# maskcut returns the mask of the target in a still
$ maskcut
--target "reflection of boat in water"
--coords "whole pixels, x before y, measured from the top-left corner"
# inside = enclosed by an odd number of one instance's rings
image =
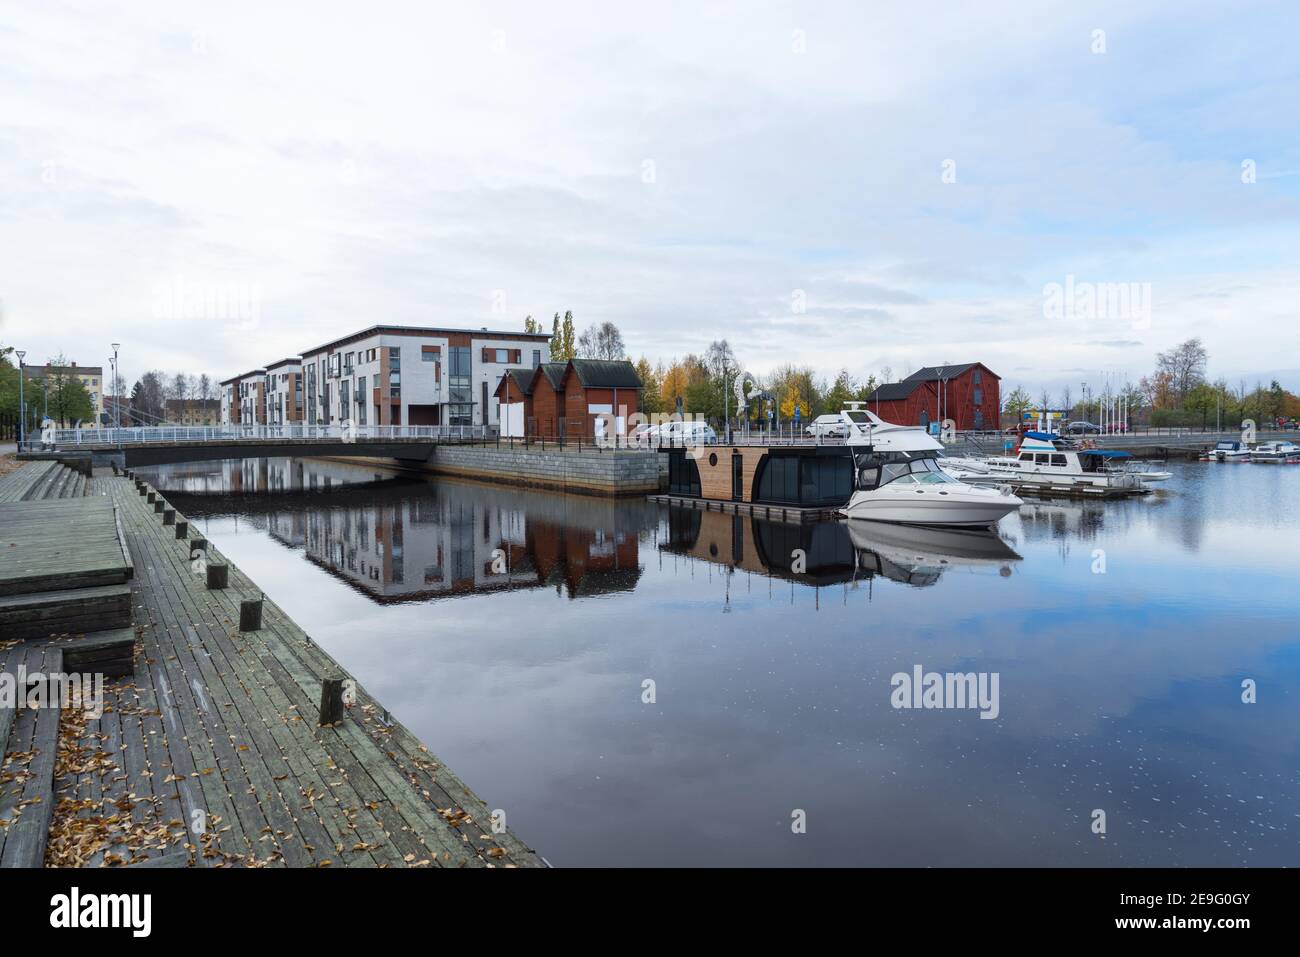
[[[856,551],[870,551],[899,565],[928,566],[939,568],[955,566],[1003,566],[1010,562],[1021,560],[1021,556],[997,535],[987,530],[974,529],[902,527],[886,523],[859,521],[848,525],[850,538]]]
[[[916,586],[933,585],[947,568],[997,567],[1001,574],[1022,557],[995,534],[987,530],[911,526],[870,521],[829,522],[790,524],[745,516],[670,507],[668,519],[668,539],[661,547],[668,551],[720,565],[815,586],[868,580],[877,576]]]

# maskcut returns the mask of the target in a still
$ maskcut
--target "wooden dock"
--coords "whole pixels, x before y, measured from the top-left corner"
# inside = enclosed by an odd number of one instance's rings
[[[493,828],[491,809],[357,683],[355,702],[334,725],[317,724],[326,679],[354,680],[236,568],[194,533],[155,491],[141,495],[130,478],[95,474],[92,490],[116,507],[135,572],[129,584],[134,618],[134,676],[107,683],[103,716],[90,718],[81,708],[20,710],[10,715],[0,794],[0,864],[31,865],[36,849],[46,865],[544,867],[542,859],[507,830]],[[62,636],[0,643],[4,670],[41,655],[41,667],[62,666],[70,654],[82,669],[118,654],[110,640]],[[226,586],[209,588],[208,566],[220,569]]]
[[[837,519],[840,508],[832,506],[804,507],[710,499],[661,493],[647,496],[647,500],[655,503],[699,510],[742,515],[782,522],[797,524]]]

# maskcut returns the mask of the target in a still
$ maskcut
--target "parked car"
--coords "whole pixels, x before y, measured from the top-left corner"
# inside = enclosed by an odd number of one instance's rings
[[[1085,434],[1101,434],[1101,429],[1098,425],[1085,421],[1075,421],[1070,423],[1065,430],[1067,433],[1076,435]]]
[[[828,414],[817,417],[805,427],[804,431],[806,435],[813,437],[848,437],[848,427],[838,414]]]
[[[687,445],[716,444],[718,440],[717,433],[707,423],[695,420],[669,422],[659,428],[658,437],[659,441],[668,445]]]

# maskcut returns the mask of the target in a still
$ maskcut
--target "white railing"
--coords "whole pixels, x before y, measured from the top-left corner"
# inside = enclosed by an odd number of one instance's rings
[[[151,444],[171,444],[220,441],[315,440],[338,440],[345,442],[403,439],[442,440],[484,440],[493,436],[490,427],[480,425],[458,426],[406,425],[290,425],[221,426],[157,426],[89,429],[54,429],[32,434],[23,445],[24,450],[55,449]]]

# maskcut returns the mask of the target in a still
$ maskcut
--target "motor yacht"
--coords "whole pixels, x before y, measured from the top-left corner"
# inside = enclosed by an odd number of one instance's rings
[[[1067,486],[1088,486],[1105,489],[1140,490],[1146,482],[1167,480],[1171,472],[1143,472],[1124,468],[1132,456],[1127,451],[1075,447],[1070,441],[1052,433],[1027,432],[1016,455],[990,457],[973,467],[969,460],[943,459],[944,468],[961,481],[979,485],[1011,481],[1019,485]]]
[[[1249,458],[1252,463],[1273,464],[1284,464],[1300,462],[1300,447],[1289,441],[1270,441],[1261,444],[1251,451]]]
[[[853,401],[840,415],[850,428],[845,441],[854,457],[854,490],[847,504],[840,510],[846,517],[904,524],[962,527],[988,527],[1024,504],[1007,488],[978,487],[956,480],[939,466],[943,446],[922,428],[902,426],[885,422]]]
[[[1249,461],[1251,456],[1251,450],[1246,442],[1235,440],[1219,441],[1213,450],[1208,452],[1209,460],[1221,462],[1240,462]]]

